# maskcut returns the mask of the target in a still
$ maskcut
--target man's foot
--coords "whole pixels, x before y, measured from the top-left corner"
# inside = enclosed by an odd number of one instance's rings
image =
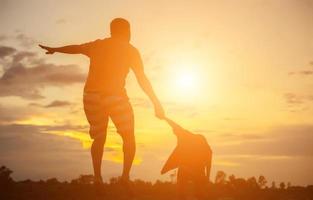
[[[101,176],[99,177],[94,177],[94,182],[93,180],[94,185],[103,185],[103,181]]]
[[[96,196],[99,197],[103,197],[105,194],[103,181],[101,175],[100,177],[96,177],[96,175],[93,180],[94,191]]]
[[[121,187],[122,185],[123,192],[127,197],[132,198],[135,196],[134,193],[133,189],[131,187],[131,181],[129,180],[129,176],[121,176],[118,181],[118,182],[120,185]]]
[[[119,177],[119,182],[124,183],[129,183],[130,181],[129,175],[121,175],[123,176]]]

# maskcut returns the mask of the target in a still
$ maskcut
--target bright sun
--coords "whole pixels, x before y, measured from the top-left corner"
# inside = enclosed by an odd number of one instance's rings
[[[176,88],[183,91],[189,91],[196,90],[197,84],[197,78],[195,74],[189,71],[184,71],[179,73],[178,73],[176,77],[175,84],[176,84]]]
[[[199,63],[192,62],[188,62],[185,60],[184,62],[180,61],[172,64],[171,70],[166,74],[170,74],[168,80],[170,81],[166,85],[168,86],[167,90],[169,95],[174,100],[178,102],[193,102],[204,94],[203,91],[204,85],[204,73]]]
[[[194,97],[199,95],[199,93],[201,85],[201,75],[197,73],[196,69],[192,69],[188,68],[190,69],[181,69],[177,72],[176,73],[173,80],[173,94],[177,97],[181,96],[184,99],[190,99],[190,97]]]

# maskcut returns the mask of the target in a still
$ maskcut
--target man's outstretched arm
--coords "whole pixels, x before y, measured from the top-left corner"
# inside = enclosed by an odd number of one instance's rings
[[[144,72],[143,64],[139,54],[140,53],[136,51],[133,60],[134,58],[134,60],[132,68],[135,74],[137,80],[140,86],[144,92],[145,92],[152,102],[154,106],[155,112],[155,114],[158,118],[163,119],[164,117],[164,110],[152,87],[152,86],[145,73]]]
[[[70,54],[80,54],[84,53],[82,51],[81,45],[71,45],[60,47],[50,47],[42,45],[40,45],[38,46],[47,51],[46,54],[52,54],[56,52]]]

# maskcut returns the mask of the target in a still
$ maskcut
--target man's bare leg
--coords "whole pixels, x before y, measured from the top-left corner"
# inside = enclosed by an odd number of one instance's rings
[[[91,149],[91,153],[93,165],[94,172],[95,182],[102,182],[101,170],[101,166],[103,154],[104,145],[106,138],[105,136],[100,136],[102,137],[95,138],[92,144]]]
[[[126,132],[128,133],[122,134],[123,142],[123,149],[124,157],[122,177],[122,181],[129,181],[129,176],[132,165],[134,158],[136,150],[136,146],[135,141],[134,131],[133,130],[131,131]]]

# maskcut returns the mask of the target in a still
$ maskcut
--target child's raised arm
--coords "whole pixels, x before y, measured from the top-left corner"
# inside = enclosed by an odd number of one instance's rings
[[[166,122],[167,120],[167,123],[171,126],[174,131],[185,131],[185,129],[184,129],[179,125],[170,119],[166,117],[164,118]]]

